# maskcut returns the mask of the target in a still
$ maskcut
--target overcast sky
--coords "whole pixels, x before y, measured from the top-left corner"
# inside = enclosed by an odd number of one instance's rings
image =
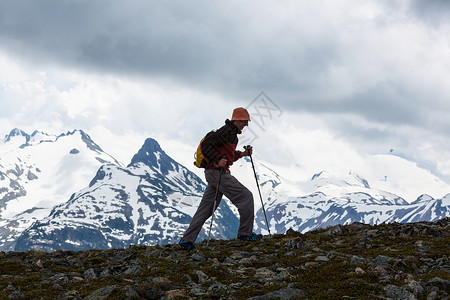
[[[283,168],[308,166],[308,172],[329,167],[346,168],[364,162],[364,156],[391,153],[410,159],[450,184],[450,0],[416,0],[230,1],[173,1],[1,0],[0,7],[0,135],[6,135],[14,126],[30,132],[35,129],[55,134],[74,129],[84,129],[104,149],[127,164],[147,136],[157,138],[168,153],[186,165],[191,165],[193,149],[207,131],[220,127],[236,106],[248,107],[254,117],[243,137],[255,146],[255,157]]]

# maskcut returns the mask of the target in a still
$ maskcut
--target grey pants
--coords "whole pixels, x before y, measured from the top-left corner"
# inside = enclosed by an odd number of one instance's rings
[[[252,193],[228,172],[223,172],[221,176],[218,198],[216,205],[216,210],[219,205],[223,195],[225,195],[238,209],[240,216],[240,225],[238,230],[238,234],[243,235],[251,235],[253,230],[254,214],[254,206]],[[208,184],[206,188],[202,199],[197,210],[192,219],[189,227],[184,234],[183,241],[194,243],[203,225],[212,214],[214,206],[217,185],[219,180],[220,171],[216,170],[205,170],[205,176]]]

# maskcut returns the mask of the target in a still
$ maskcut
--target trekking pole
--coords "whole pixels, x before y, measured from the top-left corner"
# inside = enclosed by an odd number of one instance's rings
[[[216,191],[214,204],[212,212],[211,221],[209,230],[207,243],[206,246],[208,247],[210,239],[211,231],[213,223],[214,217],[214,211],[215,213],[218,197],[220,184],[221,180],[222,172],[222,167],[220,170],[218,183],[217,186]]]
[[[250,158],[255,177],[256,183],[261,201],[263,211],[265,218],[266,224],[269,234],[270,237],[271,235],[270,230],[266,213],[264,206],[264,205],[260,189],[256,173],[252,157],[253,156],[249,153]],[[248,146],[244,146],[244,149],[249,150],[247,149],[251,147],[249,144]]]

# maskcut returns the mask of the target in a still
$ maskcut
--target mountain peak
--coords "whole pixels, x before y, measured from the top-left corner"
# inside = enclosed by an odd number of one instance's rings
[[[72,131],[69,131],[58,136],[57,139],[68,136],[75,136],[76,134],[80,136],[82,140],[90,150],[92,150],[96,152],[103,152],[103,151],[91,138],[87,133],[80,129],[76,129]]]
[[[26,138],[26,142],[28,142],[30,139],[30,135],[23,131],[23,130],[16,128],[14,128],[9,134],[5,136],[5,140],[6,142],[10,141],[12,137],[18,136],[22,136]]]
[[[89,135],[82,130],[79,130],[80,133],[83,141],[87,146],[90,149],[99,152],[103,152],[103,150],[93,141]]]
[[[326,171],[325,170],[320,172],[313,175],[310,181],[314,181],[317,186],[331,185],[342,186],[340,187],[347,186],[358,186],[370,189],[370,186],[367,180],[352,171],[348,172]]]
[[[148,151],[155,152],[163,152],[163,151],[160,146],[158,142],[155,140],[151,138],[147,138],[144,143],[142,147],[142,149],[144,149]]]
[[[138,153],[134,155],[129,165],[130,166],[140,163],[159,169],[162,173],[166,175],[170,170],[174,170],[175,166],[177,163],[164,152],[157,141],[151,138],[147,138]]]
[[[434,198],[427,194],[423,194],[417,198],[413,203],[413,204],[417,204],[417,203],[430,201],[434,200]]]
[[[28,134],[22,130],[18,128],[13,128],[15,129],[12,129],[9,135],[11,136],[15,136],[19,135],[28,136]]]

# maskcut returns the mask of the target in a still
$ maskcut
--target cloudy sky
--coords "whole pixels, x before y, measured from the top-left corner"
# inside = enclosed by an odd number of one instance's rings
[[[194,147],[207,131],[220,127],[236,106],[249,107],[253,121],[242,137],[254,145],[256,158],[286,170],[298,167],[308,173],[327,168],[353,168],[371,155],[391,153],[410,159],[450,184],[450,0],[426,0],[220,1],[192,1],[30,0],[1,0],[0,8],[0,135],[4,136],[15,126],[31,133],[36,130],[57,134],[74,129],[84,129],[105,150],[126,164],[148,136],[156,138],[168,153],[187,166],[191,166]]]

